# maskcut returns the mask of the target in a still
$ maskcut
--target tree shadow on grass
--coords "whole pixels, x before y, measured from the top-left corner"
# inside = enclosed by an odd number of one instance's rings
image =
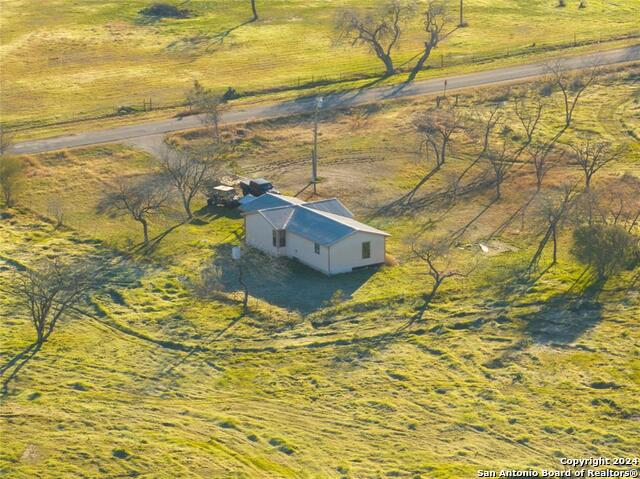
[[[91,282],[90,288],[83,299],[78,300],[77,307],[57,300],[52,294],[49,305],[50,311],[57,311],[66,308],[59,321],[65,321],[76,317],[78,312],[84,314],[83,309],[96,308],[96,304],[93,300],[92,295],[102,291],[112,297],[119,294],[114,288],[119,286],[135,284],[143,273],[137,268],[131,268],[124,257],[109,255],[107,256],[98,255],[84,258],[84,262],[94,261],[95,267],[87,277]],[[37,339],[0,366],[0,377],[2,377],[2,386],[0,397],[7,397],[10,393],[9,385],[19,376],[21,371],[50,340],[49,334],[54,334],[53,324],[51,318],[52,313],[47,316],[47,326],[51,327],[50,331],[41,339]],[[21,266],[19,270],[24,271],[25,267]]]
[[[242,259],[244,280],[247,284],[250,296],[280,307],[306,314],[313,312],[327,305],[329,301],[338,297],[342,300],[347,300],[375,274],[378,268],[372,267],[334,276],[327,276],[303,264],[288,258],[272,258],[260,253],[250,255],[252,259]],[[214,249],[213,256],[213,263],[221,272],[220,284],[225,292],[237,291],[241,289],[238,279],[239,267],[231,257],[231,245],[222,244]]]
[[[209,53],[214,49],[223,45],[225,41],[230,37],[232,33],[240,28],[253,22],[253,20],[247,20],[234,26],[215,33],[198,34],[190,37],[182,38],[171,43],[166,46],[165,49],[180,52],[194,51],[198,50],[202,53]]]
[[[553,296],[542,303],[541,307],[535,312],[524,317],[526,322],[525,331],[535,342],[546,344],[568,344],[578,340],[581,336],[594,327],[602,320],[602,303],[597,299],[606,281],[594,280],[588,280],[587,284],[579,288],[574,288],[578,281],[567,292]]]
[[[228,208],[217,206],[205,206],[197,210],[194,214],[194,220],[209,221],[213,221],[219,218],[238,219],[242,218],[239,208]]]

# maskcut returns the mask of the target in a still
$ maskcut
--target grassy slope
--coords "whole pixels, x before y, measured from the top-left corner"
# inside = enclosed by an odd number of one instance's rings
[[[470,477],[477,468],[558,466],[558,456],[631,456],[640,446],[635,430],[640,411],[634,398],[640,393],[640,360],[638,352],[640,296],[626,288],[630,274],[609,282],[598,297],[580,302],[569,289],[582,272],[562,246],[561,262],[524,293],[512,287],[514,273],[532,253],[531,230],[510,229],[502,239],[519,250],[483,257],[477,270],[468,280],[448,284],[424,322],[400,331],[419,305],[426,280],[419,265],[407,260],[404,239],[428,220],[442,217],[440,205],[409,215],[377,218],[374,223],[391,231],[390,252],[401,260],[398,266],[331,279],[294,267],[282,287],[258,290],[251,315],[234,324],[240,312],[230,293],[208,302],[194,298],[185,282],[216,249],[234,241],[239,219],[204,213],[196,224],[179,226],[161,242],[151,259],[122,259],[122,274],[132,282],[95,297],[91,316],[67,321],[20,377],[16,393],[3,403],[1,468],[12,477],[109,477],[140,474],[155,477]],[[135,224],[91,216],[98,190],[116,174],[148,168],[149,157],[122,146],[31,157],[29,186],[21,197],[32,209],[46,214],[47,197],[58,191],[67,200],[69,231],[56,231],[26,210],[0,222],[0,284],[11,279],[8,260],[26,264],[55,251],[114,255],[92,237],[121,249],[140,234]],[[338,194],[361,215],[410,186],[416,179],[415,141],[408,122],[421,103],[402,102],[325,119],[322,128],[322,194]],[[244,132],[245,171],[272,175],[289,193],[304,182],[309,124],[291,120],[253,126]],[[637,131],[637,89],[622,76],[592,90],[577,111],[580,128],[598,129],[614,141],[633,146],[627,156],[604,172],[602,177],[628,171],[639,175],[638,145],[624,130]],[[517,176],[510,178],[506,196],[470,230],[455,258],[461,262],[474,261],[471,244],[488,235],[526,195],[529,181]],[[32,332],[8,295],[0,292],[2,350],[5,357],[29,342]],[[480,211],[491,196],[491,191],[465,199],[435,226],[434,233],[457,228]],[[177,210],[153,227],[156,234],[176,222]],[[371,190],[367,185],[382,173],[389,178],[383,188]],[[550,185],[575,172],[562,168],[549,177]],[[188,357],[182,350],[195,345],[204,349]],[[347,297],[341,301],[328,300],[340,288]],[[445,171],[430,188],[442,185],[449,171]],[[461,167],[454,159],[445,170]]]
[[[141,103],[143,98],[152,97],[156,106],[177,102],[195,78],[214,88],[234,87],[243,92],[297,85],[321,77],[335,78],[379,71],[379,65],[366,50],[334,45],[332,23],[338,9],[358,3],[351,0],[337,2],[279,1],[259,5],[262,21],[235,29],[219,44],[215,35],[244,22],[248,15],[246,2],[192,1],[188,4],[199,16],[184,20],[169,20],[151,24],[140,24],[137,13],[148,1],[117,2],[56,0],[48,3],[45,11],[39,3],[20,0],[2,0],[1,54],[2,58],[2,122],[10,124],[50,122],[113,112],[116,106]],[[557,8],[552,0],[528,2],[472,0],[465,3],[470,26],[458,32],[439,50],[434,62],[438,64],[440,55],[493,55],[522,49],[532,45],[571,44],[575,32],[579,41],[614,37],[636,30],[635,13],[640,6],[638,0],[618,2],[592,2],[584,9],[577,9],[577,1],[569,1],[567,8]],[[419,22],[409,27],[396,55],[398,66],[412,58],[420,49]]]

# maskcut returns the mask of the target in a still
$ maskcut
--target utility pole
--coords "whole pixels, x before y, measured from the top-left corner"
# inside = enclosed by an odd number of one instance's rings
[[[459,23],[459,27],[463,27],[465,26],[463,10],[463,1],[465,0],[460,0],[460,10],[459,12],[460,16]]]
[[[317,97],[316,102],[314,116],[313,139],[312,162],[312,168],[311,181],[313,185],[313,191],[315,195],[317,192],[316,183],[317,185],[317,168],[318,152],[317,148],[318,130],[318,116],[319,110],[323,102],[323,97]]]

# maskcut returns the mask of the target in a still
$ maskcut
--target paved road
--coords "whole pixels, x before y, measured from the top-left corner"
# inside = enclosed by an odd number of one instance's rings
[[[104,143],[110,143],[179,131],[201,126],[200,116],[195,115],[182,118],[176,118],[77,134],[24,142],[15,144],[13,148],[15,153],[36,153]],[[438,78],[397,86],[376,87],[326,96],[321,108],[325,109],[342,108],[376,102],[388,99],[434,94],[443,91],[445,78]],[[522,81],[545,74],[545,63],[535,63],[514,66],[446,78],[447,90],[478,87],[508,82]],[[314,98],[305,98],[267,105],[233,109],[225,113],[222,119],[222,123],[239,123],[293,115],[311,111],[315,108],[316,102]],[[597,53],[565,58],[561,60],[563,68],[568,70],[584,68],[596,62],[603,65],[617,64],[640,60],[640,44],[630,47]]]

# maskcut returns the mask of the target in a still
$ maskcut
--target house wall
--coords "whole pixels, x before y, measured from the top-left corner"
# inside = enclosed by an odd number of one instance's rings
[[[385,263],[385,237],[381,235],[377,235],[364,232],[357,232],[330,246],[330,274],[335,274],[349,272],[354,268]],[[371,257],[367,259],[362,259],[362,243],[368,241],[371,243]]]
[[[268,254],[275,256],[278,254],[278,249],[273,246],[273,242],[272,235],[273,227],[264,217],[259,214],[250,214],[245,216],[245,241],[248,245],[256,248]]]
[[[328,255],[329,251],[327,247],[320,245],[320,254],[316,254],[314,248],[314,242],[311,241],[303,237],[287,231],[286,241],[287,243],[287,255],[292,258],[294,258],[307,265],[328,274],[329,272],[328,266],[329,262],[329,256]]]
[[[245,243],[273,256],[288,256],[327,274],[336,274],[350,272],[354,268],[384,263],[385,257],[385,236],[362,232],[357,232],[338,242],[329,247],[320,245],[320,254],[316,254],[314,248],[314,242],[289,231],[286,234],[286,247],[280,248],[273,247],[272,233],[274,228],[266,219],[259,214],[250,214],[245,216]],[[362,244],[365,240],[371,243],[371,257],[367,259],[362,259]]]

